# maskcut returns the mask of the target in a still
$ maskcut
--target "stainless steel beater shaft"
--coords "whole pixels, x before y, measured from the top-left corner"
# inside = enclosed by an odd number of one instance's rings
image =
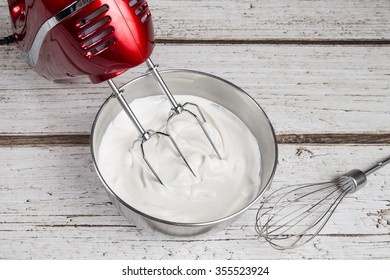
[[[145,130],[138,119],[125,99],[123,95],[123,91],[119,89],[110,78],[107,82],[113,92],[113,96],[117,99],[125,112],[133,123],[139,133],[139,139],[141,147],[142,155],[145,162],[158,181],[163,185],[164,185],[161,179],[147,158],[144,147],[144,143],[149,140],[152,136],[157,135],[165,137],[168,137],[173,144],[182,159],[193,175],[195,176],[195,174],[191,168],[176,142],[170,134],[152,130]]]
[[[220,159],[222,158],[215,144],[212,140],[203,123],[207,122],[204,115],[198,105],[194,103],[188,102],[184,103],[183,105],[177,102],[162,78],[160,74],[157,69],[158,66],[154,64],[150,58],[146,60],[146,62],[148,68],[157,82],[159,86],[169,101],[172,107],[170,116],[168,117],[166,130],[169,135],[169,123],[171,122],[172,118],[182,113],[186,113],[195,118],[202,130],[212,147],[215,152]],[[184,107],[188,105],[194,106],[197,110],[201,118],[199,118],[196,114],[189,110]]]

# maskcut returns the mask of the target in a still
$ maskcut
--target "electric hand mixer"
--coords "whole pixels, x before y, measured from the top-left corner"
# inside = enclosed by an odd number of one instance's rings
[[[204,126],[205,118],[200,108],[194,103],[178,104],[150,58],[155,42],[151,13],[145,0],[27,0],[8,0],[9,7],[15,33],[14,38],[24,53],[29,64],[37,72],[49,80],[56,81],[79,76],[88,76],[93,83],[107,82],[124,110],[130,118],[140,134],[141,149],[144,160],[158,181],[162,184],[162,180],[148,160],[144,147],[144,143],[154,136],[168,137],[177,152],[191,172],[195,175],[181,150],[169,132],[170,121],[176,116],[185,113],[195,118],[217,155],[222,158]],[[166,132],[153,131],[144,129],[122,94],[120,90],[111,79],[138,65],[145,63],[171,105],[171,111],[167,121]],[[185,108],[192,105],[196,110],[197,114]]]

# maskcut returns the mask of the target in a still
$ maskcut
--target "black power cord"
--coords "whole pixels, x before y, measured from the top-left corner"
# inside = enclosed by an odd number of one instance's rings
[[[2,38],[0,38],[0,45],[8,45],[15,42],[15,36],[13,35],[9,35],[9,36]]]

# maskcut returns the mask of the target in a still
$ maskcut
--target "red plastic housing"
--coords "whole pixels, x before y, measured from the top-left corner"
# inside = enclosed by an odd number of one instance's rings
[[[136,1],[132,0],[95,0],[65,18],[47,32],[40,47],[37,63],[33,65],[34,70],[46,78],[53,81],[88,75],[93,83],[98,83],[117,76],[129,69],[143,63],[151,54],[155,45],[153,26],[147,2],[143,0]],[[75,0],[8,0],[9,8],[17,42],[24,53],[31,52],[30,49],[42,25],[55,15],[57,15],[67,7],[78,1]]]

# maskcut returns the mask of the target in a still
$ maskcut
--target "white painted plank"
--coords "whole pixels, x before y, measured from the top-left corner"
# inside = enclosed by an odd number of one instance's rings
[[[157,1],[151,0],[150,3],[154,17],[156,30],[158,38],[171,39],[179,39],[234,40],[238,39],[245,40],[262,40],[267,39],[284,40],[294,39],[319,40],[372,39],[390,38],[390,32],[388,28],[390,24],[390,2],[386,0],[373,0],[346,1],[328,0],[322,1],[278,0],[274,1],[246,0],[224,0],[220,1],[204,0],[199,1],[185,0],[167,0]]]
[[[264,241],[258,240],[254,228],[254,222],[258,204],[244,214],[239,220],[223,231],[205,236],[182,239],[170,238],[148,233],[135,227],[124,218],[118,215],[116,209],[110,203],[103,187],[93,170],[88,147],[23,148],[8,148],[2,147],[0,153],[0,259],[80,258],[157,259],[203,259],[224,258],[239,259],[258,259],[283,258],[287,259],[314,258],[358,259],[365,258],[389,258],[390,232],[390,210],[389,165],[368,178],[370,183],[358,192],[347,197],[320,236],[312,243],[299,249],[280,252],[270,248]],[[271,188],[275,189],[287,183],[322,181],[338,176],[352,168],[365,168],[390,154],[389,146],[312,146],[280,145],[280,163]]]
[[[254,237],[238,240],[226,238],[223,233],[219,234],[219,239],[206,240],[202,239],[188,240],[172,240],[144,239],[140,235],[135,241],[131,238],[137,234],[125,228],[97,228],[92,229],[90,228],[42,228],[22,232],[15,237],[15,232],[7,232],[1,235],[6,237],[7,243],[2,246],[0,258],[13,259],[122,259],[144,259],[148,260],[157,259],[181,259],[185,260],[212,259],[239,259],[243,260],[252,259],[388,259],[390,239],[388,235],[373,236],[369,237],[363,236],[325,236],[317,237],[312,243],[293,250],[280,251],[270,248],[268,244]]]
[[[386,0],[369,0],[339,1],[335,0],[307,1],[294,0],[290,1],[284,0],[269,1],[251,0],[221,0],[217,1],[207,0],[196,1],[190,0],[150,0],[149,4],[152,11],[157,39],[202,40],[313,40],[377,40],[390,38],[390,3]],[[0,2],[0,23],[9,33],[11,29],[6,0]]]
[[[337,133],[350,132],[361,133],[390,132],[390,100],[390,54],[387,47],[357,46],[344,47],[336,46],[291,46],[269,45],[173,45],[158,45],[152,58],[164,68],[183,68],[199,70],[211,73],[226,79],[238,85],[254,97],[265,110],[278,133]],[[110,92],[105,84],[92,85],[86,81],[75,81],[70,84],[55,84],[44,79],[28,68],[22,59],[17,56],[17,50],[9,47],[0,49],[0,55],[3,59],[0,69],[0,113],[2,117],[0,125],[0,133],[88,133],[97,111]],[[140,66],[117,78],[118,85],[145,72],[146,67]]]

